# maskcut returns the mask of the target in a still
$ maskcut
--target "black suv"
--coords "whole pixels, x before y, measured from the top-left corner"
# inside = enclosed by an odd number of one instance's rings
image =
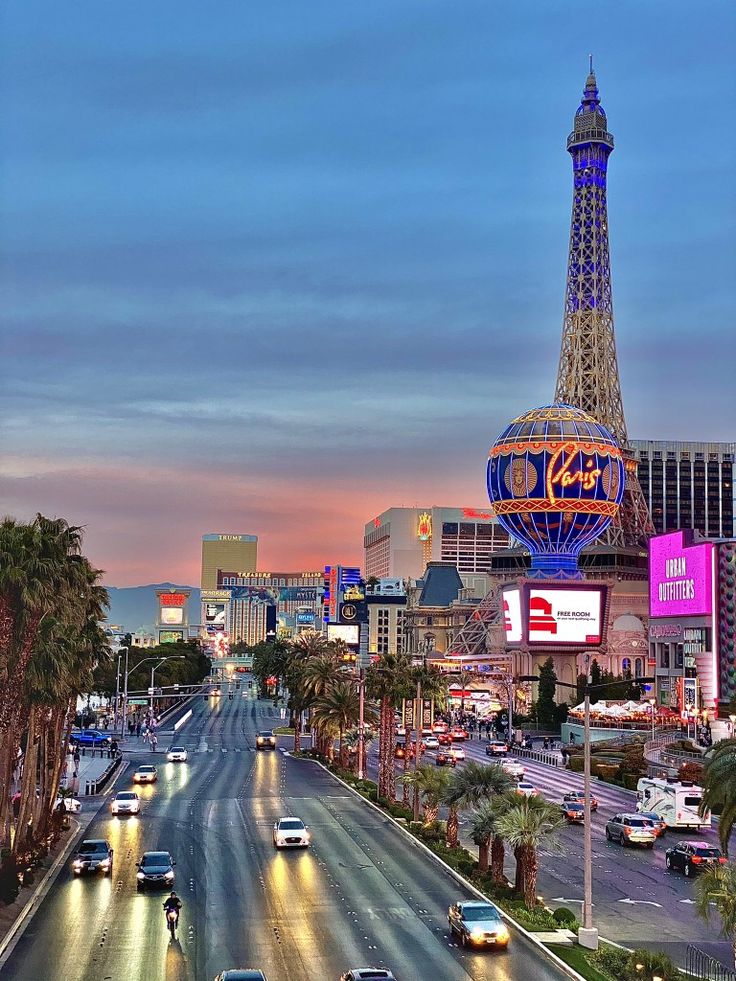
[[[725,864],[727,860],[722,854],[720,849],[703,841],[682,841],[666,850],[666,869],[681,871],[689,878],[711,865]]]
[[[112,875],[113,857],[113,849],[107,840],[90,839],[82,842],[77,851],[72,863],[72,870],[75,875],[80,875],[91,872],[96,873],[101,871],[105,876]]]

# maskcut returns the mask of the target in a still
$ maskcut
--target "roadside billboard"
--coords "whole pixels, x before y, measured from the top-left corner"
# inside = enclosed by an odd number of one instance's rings
[[[699,616],[712,614],[715,569],[714,564],[714,543],[705,541],[695,543],[693,532],[688,530],[652,537],[649,544],[650,614],[651,618]]]

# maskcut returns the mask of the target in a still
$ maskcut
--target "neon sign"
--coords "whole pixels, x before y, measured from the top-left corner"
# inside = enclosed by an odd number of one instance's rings
[[[184,607],[188,595],[175,593],[164,593],[159,595],[159,602],[161,607]]]
[[[418,519],[417,536],[420,541],[428,541],[432,536],[432,516],[427,512],[423,512]]]
[[[556,500],[553,485],[559,485],[563,488],[568,488],[579,482],[583,490],[593,491],[603,470],[595,466],[595,460],[590,457],[585,464],[585,468],[573,471],[569,470],[575,458],[580,452],[579,447],[569,443],[561,446],[550,458],[547,468],[546,480],[548,497],[553,504]],[[569,455],[562,463],[555,473],[555,467],[564,453],[569,451]]]

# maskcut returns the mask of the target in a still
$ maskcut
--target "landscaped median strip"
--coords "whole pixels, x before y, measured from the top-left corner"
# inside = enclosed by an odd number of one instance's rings
[[[492,901],[475,886],[446,862],[384,809],[366,797],[321,762],[311,757],[301,757],[319,765],[359,799],[380,813],[382,817],[390,821],[418,847],[434,859],[450,876],[480,899],[486,902]],[[499,907],[501,914],[517,931],[542,952],[545,957],[554,963],[556,967],[574,981],[600,981],[600,973],[588,975],[587,979],[548,947],[510,915],[503,908]]]

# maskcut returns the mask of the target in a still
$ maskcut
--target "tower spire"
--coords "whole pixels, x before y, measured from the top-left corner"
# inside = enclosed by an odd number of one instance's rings
[[[636,461],[630,453],[626,459],[628,437],[620,386],[613,316],[607,212],[607,164],[614,147],[614,139],[608,128],[606,113],[601,105],[590,55],[590,70],[567,144],[573,166],[573,197],[562,340],[555,399],[584,409],[612,432],[625,452],[626,468],[626,489],[618,520],[609,530],[607,543],[617,546],[643,544],[652,532],[651,522],[636,473]]]

